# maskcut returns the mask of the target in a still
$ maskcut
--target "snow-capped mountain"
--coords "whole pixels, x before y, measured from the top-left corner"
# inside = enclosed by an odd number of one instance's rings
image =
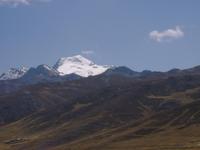
[[[60,58],[57,62],[53,67],[51,67],[47,65],[39,65],[38,67],[29,69],[24,67],[18,68],[10,68],[8,72],[4,73],[0,76],[0,80],[8,80],[17,79],[22,77],[26,78],[31,79],[31,76],[37,77],[41,76],[39,77],[43,76],[43,78],[46,76],[54,76],[54,77],[58,76],[62,76],[74,74],[83,77],[94,76],[100,74],[104,72],[110,68],[109,66],[104,66],[98,65],[94,63],[86,58],[80,55],[76,55],[76,56]]]
[[[12,68],[7,71],[9,72],[4,73],[0,76],[0,80],[10,80],[19,78],[23,76],[29,69],[25,67],[20,67],[22,68]]]
[[[53,68],[57,70],[60,74],[61,76],[74,73],[75,74],[79,75],[83,77],[94,76],[100,74],[104,72],[111,67],[107,66],[104,66],[98,65],[89,60],[84,57],[80,55],[75,55],[77,56],[62,58],[60,58],[54,66]]]

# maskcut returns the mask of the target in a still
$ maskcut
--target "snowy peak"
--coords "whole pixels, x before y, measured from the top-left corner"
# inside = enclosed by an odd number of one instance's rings
[[[100,74],[106,71],[106,70],[110,68],[108,66],[104,66],[98,65],[94,63],[86,58],[80,55],[75,55],[77,56],[62,58],[60,58],[54,66],[54,70],[55,69],[61,74],[59,75],[63,75],[72,74],[73,73],[81,76],[84,77],[92,76]]]
[[[17,79],[23,76],[29,69],[25,67],[20,67],[22,68],[12,68],[7,71],[9,72],[4,73],[0,76],[0,80],[8,80]]]
[[[70,63],[77,64],[82,65],[80,64],[87,65],[93,65],[95,64],[91,61],[80,55],[75,55],[77,56],[69,57],[64,57],[59,59],[54,67],[56,68],[65,64]]]

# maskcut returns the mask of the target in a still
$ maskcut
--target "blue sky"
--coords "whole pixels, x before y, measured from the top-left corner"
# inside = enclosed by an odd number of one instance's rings
[[[56,62],[58,58],[81,54],[91,59],[95,62],[100,64],[117,65],[125,65],[135,70],[142,70],[146,69],[155,70],[160,70],[164,71],[173,68],[188,68],[196,65],[200,65],[200,16],[200,0],[132,0],[52,0],[48,1],[42,0],[30,0],[25,4],[26,0],[10,0],[4,1],[0,0],[0,73],[5,71],[11,67],[18,67],[22,65],[29,67],[41,64],[47,64],[52,65]]]

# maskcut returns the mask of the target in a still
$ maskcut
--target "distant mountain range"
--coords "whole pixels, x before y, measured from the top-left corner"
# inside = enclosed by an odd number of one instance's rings
[[[156,71],[145,70],[141,72],[134,71],[129,68],[125,66],[102,65],[98,65],[93,62],[90,60],[80,55],[76,55],[76,56],[60,58],[52,67],[44,64],[37,66],[39,67],[33,68],[34,67],[28,68],[24,67],[18,68],[12,68],[7,71],[9,72],[3,73],[0,77],[0,81],[3,80],[11,80],[18,79],[21,81],[25,81],[32,84],[33,80],[38,80],[33,82],[37,83],[41,81],[57,81],[73,77],[85,77],[94,76],[102,74],[107,75],[123,75],[129,77],[139,78],[154,77],[161,76],[163,77],[175,75],[182,75],[189,74],[200,73],[200,66],[198,66],[191,68],[182,70],[178,69],[173,69],[166,72],[162,72]]]
[[[77,56],[60,58],[57,62],[53,67],[51,67],[47,65],[40,65],[36,68],[24,68],[26,67],[18,68],[11,68],[8,72],[4,73],[0,76],[0,80],[8,80],[17,79],[23,77],[24,75],[27,76],[26,74],[30,74],[30,71],[32,74],[34,69],[35,70],[33,75],[45,73],[46,76],[63,76],[71,74],[75,74],[79,76],[84,77],[92,76],[100,74],[104,72],[111,67],[109,66],[104,66],[98,65],[89,60],[84,57],[80,55],[75,55]]]
[[[200,66],[195,67],[183,70],[177,69],[173,69],[169,71],[165,72],[161,72],[155,71],[145,70],[141,72],[134,71],[129,68],[125,66],[118,66],[98,65],[80,55],[75,55],[77,56],[63,58],[59,59],[54,66],[51,67],[45,64],[37,66],[36,68],[30,67],[32,68],[27,68],[23,67],[19,68],[11,68],[7,73],[3,73],[0,77],[0,94],[5,93],[9,93],[17,90],[25,86],[41,83],[63,82],[65,81],[76,80],[82,78],[90,77],[95,76],[106,76],[107,78],[115,76],[122,76],[130,78],[134,78],[136,80],[150,79],[165,78],[172,76],[179,76],[195,74],[200,74]]]

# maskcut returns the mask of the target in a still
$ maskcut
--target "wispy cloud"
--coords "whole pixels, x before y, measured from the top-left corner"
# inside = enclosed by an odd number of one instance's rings
[[[90,50],[85,50],[81,51],[81,53],[86,55],[90,55],[94,54],[94,51]]]
[[[158,41],[156,42],[168,41],[181,38],[184,37],[184,33],[180,27],[178,26],[176,26],[175,29],[168,29],[164,31],[160,32],[156,30],[153,31],[149,33],[149,37],[153,40]]]
[[[52,0],[0,0],[0,5],[9,5],[13,6],[24,5],[28,5],[32,3],[33,2],[48,2]]]

